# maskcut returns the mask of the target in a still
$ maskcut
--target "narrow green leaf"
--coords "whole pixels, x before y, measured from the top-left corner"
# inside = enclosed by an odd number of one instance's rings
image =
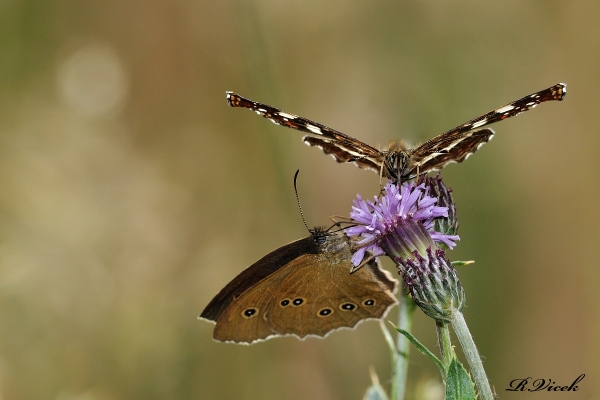
[[[382,319],[381,321],[380,319],[380,327],[384,336],[385,340],[388,345],[391,354],[393,365],[395,365],[398,354],[394,340],[392,336],[388,330],[385,326],[385,324]]]
[[[430,351],[411,334],[405,330],[401,329],[390,322],[395,329],[413,343],[413,345],[426,356],[430,358],[437,366],[439,369],[443,379],[445,379],[446,373],[442,362]]]
[[[455,358],[453,358],[450,364],[446,382],[446,400],[475,400],[476,398],[474,384],[471,379],[469,374],[459,361]]]

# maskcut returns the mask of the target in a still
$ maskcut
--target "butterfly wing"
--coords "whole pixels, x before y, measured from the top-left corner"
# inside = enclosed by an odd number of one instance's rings
[[[331,155],[339,162],[355,162],[359,167],[373,169],[379,171],[384,158],[382,152],[361,141],[321,124],[267,105],[250,100],[232,92],[227,92],[227,101],[230,106],[246,108],[252,110],[276,124],[312,134],[318,137],[306,136],[302,139],[307,145],[319,147],[325,153]]]
[[[258,303],[257,312],[261,314],[269,299],[271,285],[281,281],[290,270],[279,271],[293,260],[320,252],[313,235],[281,247],[268,254],[244,270],[223,288],[211,301],[201,313],[200,318],[212,321],[217,323],[214,334],[215,339],[225,341],[252,341],[245,339],[252,336],[253,340],[266,337],[272,333],[269,327],[265,324],[264,320],[253,317],[251,308]],[[233,327],[231,332],[222,328]],[[248,298],[248,293],[253,294]]]
[[[566,92],[566,84],[560,83],[551,87],[529,95],[464,123],[436,137],[411,150],[399,149],[383,152],[361,141],[326,126],[264,104],[258,103],[231,92],[227,92],[227,99],[230,106],[248,108],[277,124],[305,132],[316,136],[306,136],[302,139],[307,145],[318,147],[326,154],[331,155],[338,162],[352,162],[361,168],[382,172],[387,177],[394,180],[405,181],[415,178],[417,174],[440,169],[452,162],[461,162],[492,138],[494,133],[491,129],[478,129],[485,126],[517,115],[531,109],[544,102],[564,99]],[[408,156],[408,161],[404,162],[404,155]],[[397,154],[389,153],[402,153],[402,157]]]
[[[383,153],[373,149],[375,151],[366,150],[362,145],[362,141],[359,146],[356,141],[339,141],[332,139],[309,136],[305,136],[302,141],[310,146],[318,147],[326,154],[331,156],[339,163],[351,162],[355,164],[360,168],[373,170],[378,173],[381,169],[384,158]]]
[[[292,270],[284,266],[268,277],[268,279],[264,279],[233,299],[218,317],[213,334],[214,340],[241,343],[250,343],[279,334],[270,325],[267,319],[267,315],[270,304],[273,300],[273,294]],[[308,255],[304,255],[299,258],[302,259],[308,257]]]
[[[526,96],[471,120],[452,129],[431,140],[434,141],[439,138],[447,136],[453,137],[472,130],[512,117],[529,110],[544,102],[551,101],[562,101],[566,94],[566,84],[560,83],[538,92]]]
[[[280,334],[292,334],[302,338],[310,335],[325,336],[333,330],[340,328],[352,328],[365,319],[376,319],[384,317],[391,306],[398,303],[394,295],[395,282],[386,271],[381,270],[374,260],[353,274],[348,273],[351,266],[349,258],[328,261],[318,260],[319,256],[314,256],[310,263],[294,269],[275,293],[267,314],[269,325]]]
[[[417,172],[422,173],[441,169],[450,163],[460,163],[466,159],[484,144],[488,142],[494,135],[494,131],[486,128],[478,130],[458,133],[450,135],[435,138],[424,143],[415,149],[409,152],[409,162],[402,175],[402,182],[417,177]]]
[[[341,232],[330,234],[316,230],[313,236],[294,242],[276,250],[246,269],[225,287],[208,305],[199,317],[217,322],[212,336],[217,340],[239,343],[250,343],[279,335],[292,334],[302,337],[310,334],[322,336],[333,329],[341,327],[352,327],[361,319],[382,317],[396,301],[393,294],[396,282],[373,261],[364,270],[350,275],[351,255],[347,241]],[[335,318],[324,319],[314,316],[314,312],[306,314],[307,309],[324,308],[326,304],[336,305]],[[349,305],[352,310],[338,309],[346,303],[356,304],[356,309]],[[282,310],[294,310],[300,312],[281,314]],[[345,312],[342,319],[330,323],[340,315]]]
[[[479,147],[491,139],[494,133],[491,129],[478,129],[488,125],[512,117],[529,110],[544,102],[557,100],[562,101],[566,94],[566,84],[560,83],[551,87],[524,97],[471,120],[437,136],[414,149],[409,154],[409,161],[401,176],[403,181],[414,178],[417,170],[421,173],[440,169],[451,162],[461,162],[476,151]]]

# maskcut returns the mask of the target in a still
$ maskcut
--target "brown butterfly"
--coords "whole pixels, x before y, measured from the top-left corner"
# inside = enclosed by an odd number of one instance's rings
[[[452,162],[460,163],[493,137],[494,131],[488,128],[477,129],[519,114],[532,108],[543,102],[563,99],[566,94],[566,84],[560,83],[551,87],[529,95],[460,125],[414,148],[410,148],[402,142],[394,142],[385,150],[381,151],[363,142],[328,127],[293,114],[287,113],[273,107],[250,100],[231,92],[227,92],[227,99],[230,106],[248,108],[278,124],[309,133],[317,136],[306,136],[302,139],[307,145],[319,147],[324,153],[332,155],[337,162],[353,162],[361,168],[371,169],[396,182],[402,182],[415,178],[418,174],[440,169]]]
[[[323,337],[333,330],[344,327],[351,328],[363,320],[383,318],[389,310],[397,301],[394,295],[397,283],[388,272],[381,269],[375,259],[353,274],[348,273],[352,267],[350,246],[347,237],[341,232],[331,232],[316,227],[309,236],[276,249],[243,271],[221,290],[202,312],[200,318],[216,322],[213,336],[215,340],[247,344],[277,336],[292,335],[302,338],[312,335]]]

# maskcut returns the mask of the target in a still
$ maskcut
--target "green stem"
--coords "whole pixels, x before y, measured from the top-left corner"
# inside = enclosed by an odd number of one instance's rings
[[[445,371],[447,372],[451,361],[455,356],[454,351],[452,347],[450,335],[449,326],[447,323],[436,321],[436,328],[440,350],[442,362],[444,366]]]
[[[461,312],[455,309],[451,315],[451,324],[462,347],[465,356],[469,365],[472,376],[480,396],[481,400],[493,400],[494,398],[486,375],[483,366],[482,362],[465,320]]]
[[[396,356],[392,360],[392,400],[403,400],[406,393],[406,386],[408,370],[408,360],[410,345],[408,338],[400,333],[397,333],[396,346]],[[400,297],[399,316],[398,327],[405,331],[410,332],[412,327],[412,321],[416,305],[406,290],[402,290]]]

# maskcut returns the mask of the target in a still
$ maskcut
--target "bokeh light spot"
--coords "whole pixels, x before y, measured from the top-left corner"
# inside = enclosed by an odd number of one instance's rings
[[[68,105],[84,115],[98,117],[107,116],[119,111],[127,97],[129,86],[128,78],[122,62],[116,51],[111,46],[94,44],[80,48],[63,59],[59,63],[57,78],[59,91],[63,99]]]

